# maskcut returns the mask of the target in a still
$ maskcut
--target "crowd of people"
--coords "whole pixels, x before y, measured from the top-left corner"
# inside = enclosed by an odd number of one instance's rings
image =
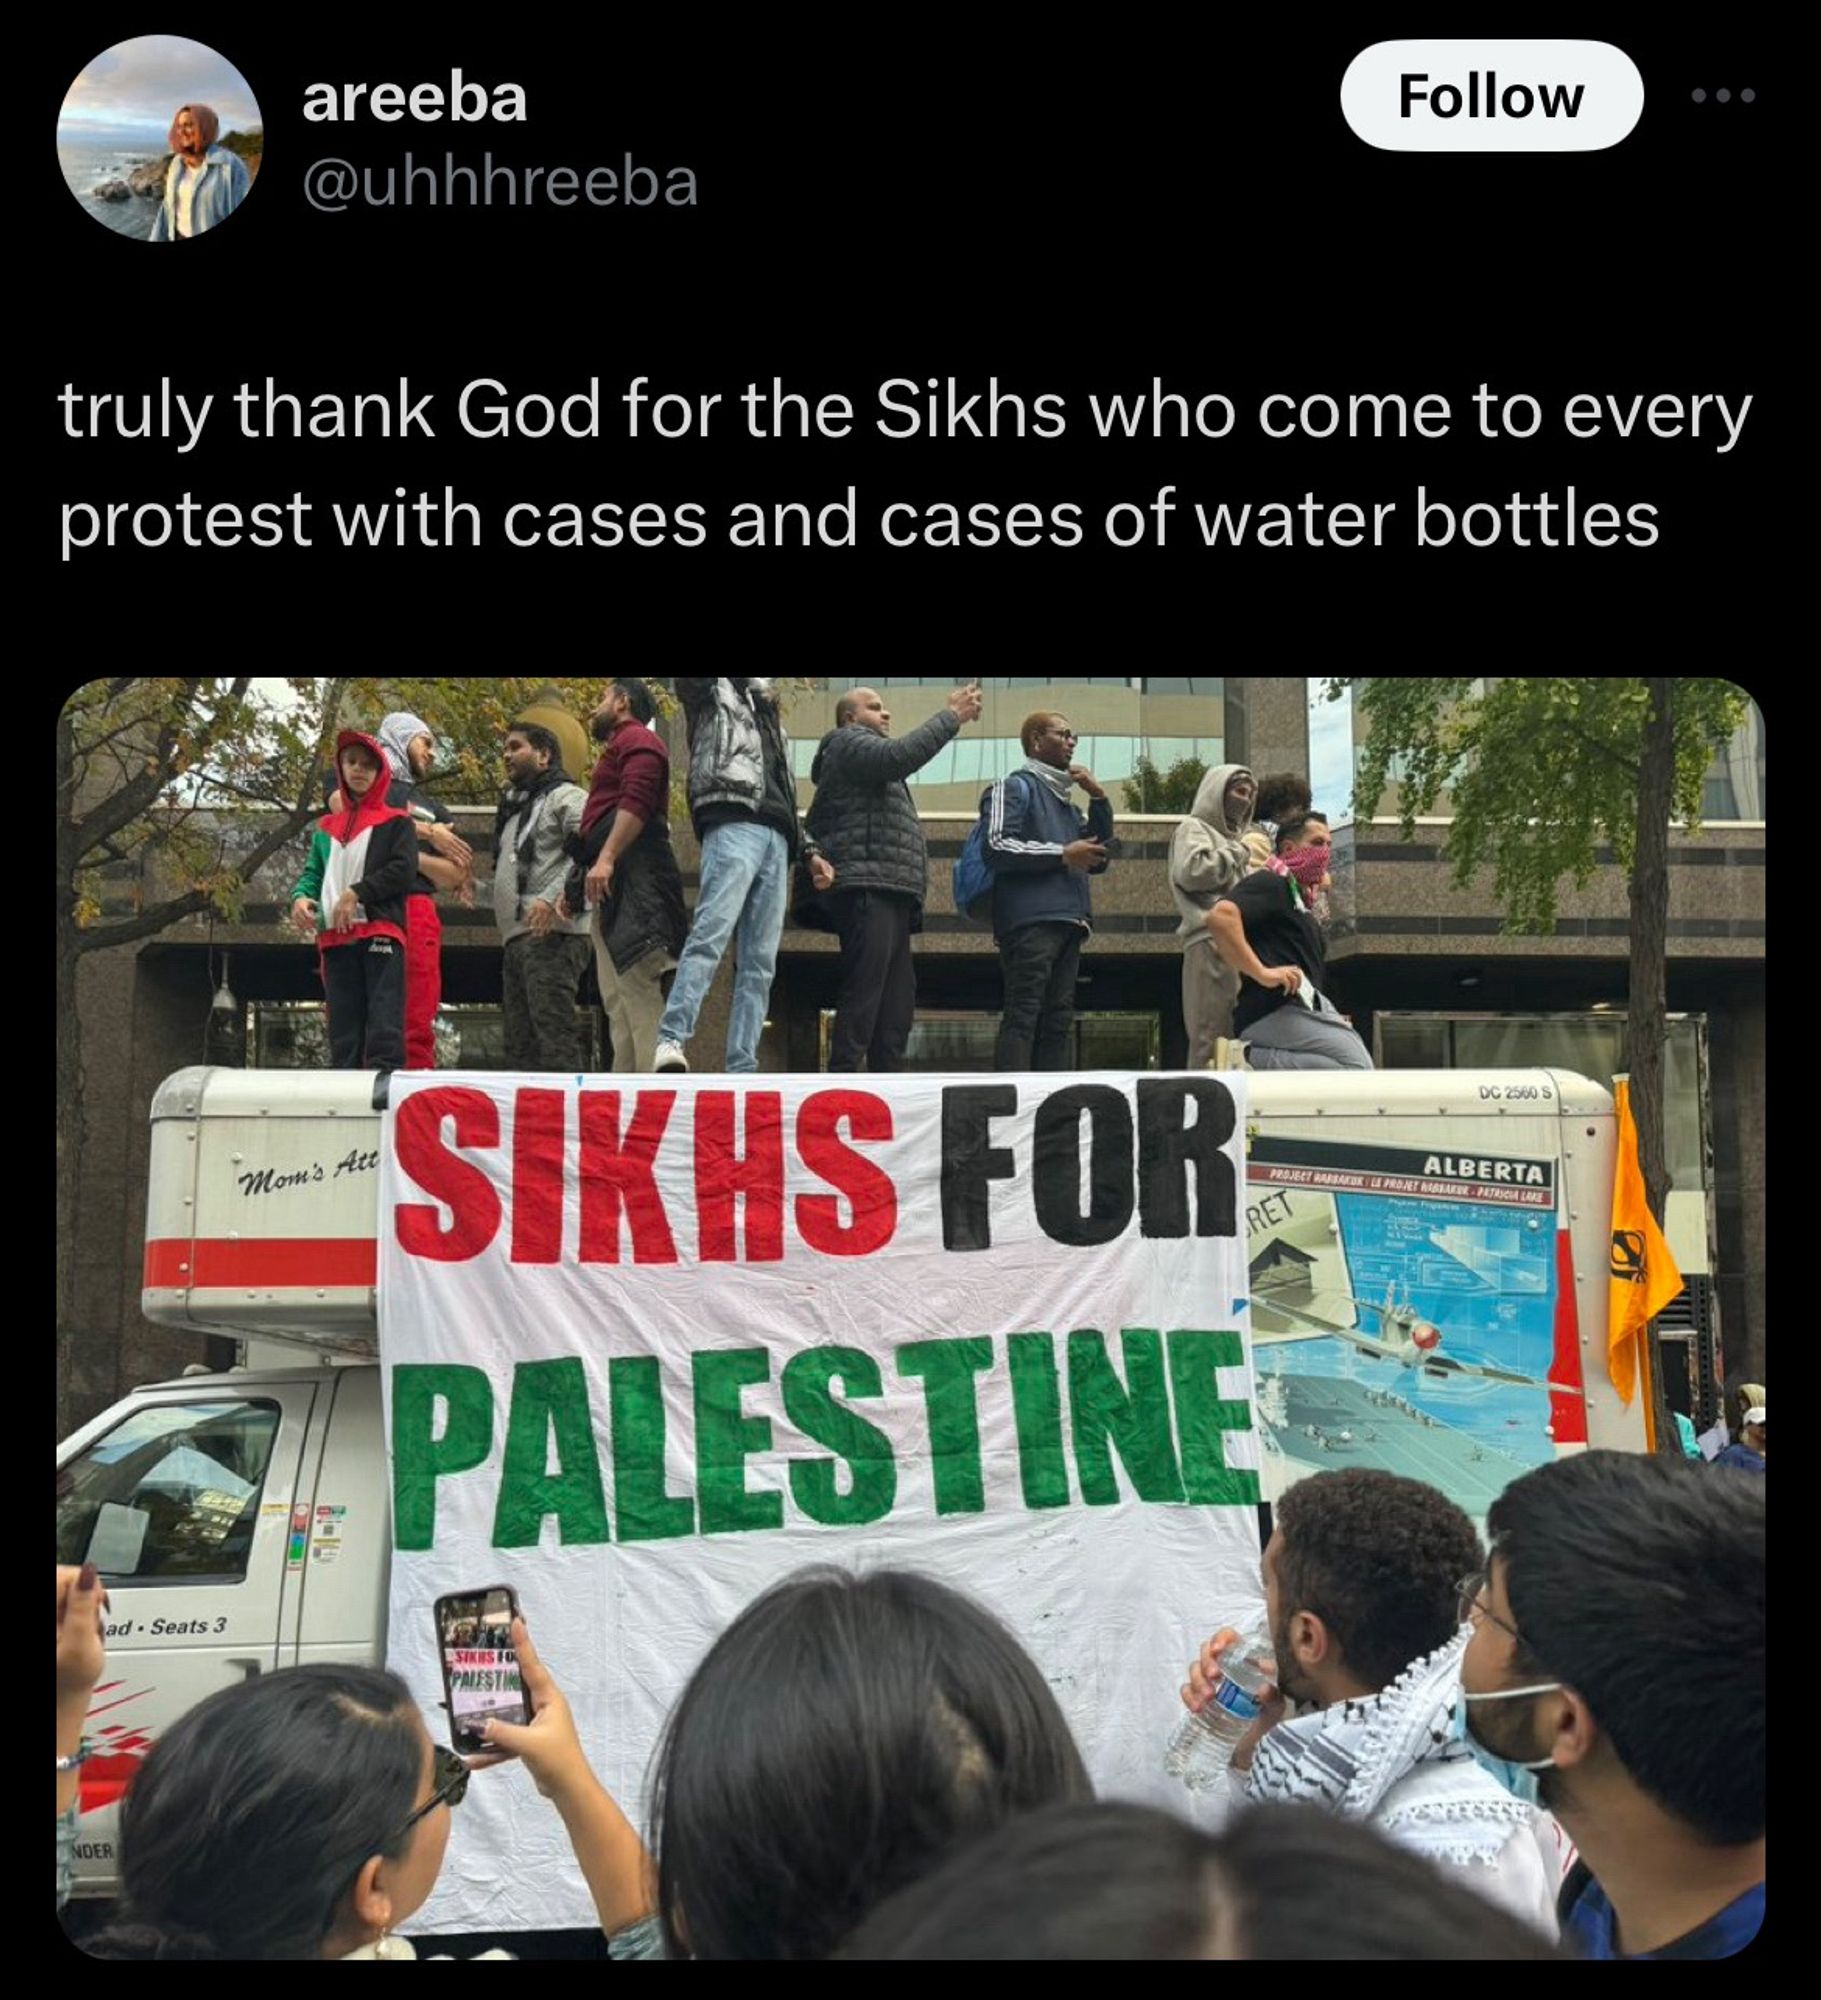
[[[801,816],[782,706],[772,682],[760,677],[677,677],[689,749],[685,793],[701,857],[697,899],[688,912],[669,830],[671,766],[651,686],[636,678],[610,682],[589,721],[599,753],[585,786],[569,772],[557,729],[526,715],[505,733],[493,848],[493,904],[501,939],[506,1064],[517,1071],[582,1069],[576,1011],[592,964],[618,1072],[683,1073],[713,979],[731,946],[737,960],[722,1065],[727,1074],[755,1072],[786,916],[836,935],[840,968],[828,1068],[886,1073],[903,1068],[915,1017],[917,935],[928,896],[929,846],[908,782],[982,714],[979,685],[957,686],[934,716],[897,737],[882,694],[862,686],[843,694],[811,763],[812,802]],[[1191,1068],[1364,1069],[1373,1066],[1361,1037],[1324,991],[1330,829],[1302,778],[1224,765],[1208,772],[1170,842],[1169,887],[1182,919],[1184,1012]],[[437,895],[473,896],[474,853],[422,786],[435,761],[435,735],[423,718],[397,712],[374,735],[341,732],[331,797],[292,895],[291,922],[318,943],[333,1067],[434,1067],[433,1020],[439,996]],[[994,931],[1005,993],[994,1064],[1006,1072],[1073,1068],[1075,992],[1082,949],[1093,928],[1092,882],[1118,858],[1114,810],[1063,714],[1039,710],[1022,724],[1023,764],[982,791],[974,842],[986,886],[965,908]]]
[[[216,1693],[155,1742],[122,1808],[120,1907],[86,1949],[109,1959],[413,1957],[404,1936],[446,1865],[464,1866],[453,1817],[471,1783],[513,1783],[492,1767],[520,1763],[560,1817],[613,1957],[757,1959],[1717,1959],[1755,1937],[1765,1911],[1764,1484],[1670,1458],[1587,1451],[1522,1475],[1493,1504],[1485,1552],[1471,1523],[1431,1487],[1360,1469],[1311,1475],[1284,1496],[1262,1564],[1275,1690],[1234,1758],[1230,1812],[1212,1831],[1163,1806],[1099,1798],[1055,1695],[1017,1637],[987,1609],[933,1579],[900,1571],[802,1570],[752,1602],[696,1666],[656,1745],[643,1830],[597,1781],[558,1679],[521,1618],[513,1626],[531,1721],[487,1724],[487,1751],[466,1761],[432,1741],[413,1690],[379,1668],[324,1663],[278,1671]],[[99,1579],[87,1568],[58,1576],[59,1803],[83,1752],[65,1742],[103,1668]],[[1200,1649],[1181,1699],[1198,1710],[1218,1692],[1225,1631]],[[1168,1676],[1168,1662],[1127,1661],[1126,1670]]]

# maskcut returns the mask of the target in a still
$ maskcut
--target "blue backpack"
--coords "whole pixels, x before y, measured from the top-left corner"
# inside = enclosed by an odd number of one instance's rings
[[[991,792],[991,788],[983,795],[980,813],[953,867],[952,888],[955,909],[964,919],[990,928],[994,915],[994,874],[988,858],[986,839],[986,814]],[[1018,773],[1011,773],[1006,783]]]

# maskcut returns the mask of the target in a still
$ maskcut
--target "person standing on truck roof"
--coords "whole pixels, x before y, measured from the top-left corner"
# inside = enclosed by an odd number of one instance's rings
[[[502,989],[506,1067],[517,1070],[579,1073],[586,1064],[576,1016],[579,994],[589,961],[587,913],[563,914],[570,841],[579,836],[588,796],[565,772],[556,736],[538,723],[518,722],[506,734],[502,752],[508,783],[496,811],[494,850],[494,908],[503,938]]]
[[[1087,766],[1073,762],[1079,737],[1062,714],[1044,711],[1027,716],[1020,733],[1027,761],[984,792],[980,808],[985,824],[985,857],[994,877],[993,924],[1002,969],[1004,1004],[993,1060],[996,1071],[1057,1071],[1072,1068],[1075,993],[1080,957],[1092,928],[1089,876],[1106,873],[1112,857],[1114,814],[1106,793]],[[1076,786],[1089,798],[1085,816],[1072,801]]]
[[[690,1067],[683,1045],[691,1038],[713,979],[731,942],[738,957],[725,1055],[727,1073],[754,1073],[786,914],[791,866],[801,857],[818,892],[832,885],[835,872],[800,827],[787,737],[775,688],[766,677],[678,677],[674,685],[686,717],[690,752],[688,798],[694,829],[701,844],[700,883],[691,927],[660,1026],[653,1066],[657,1073],[686,1072]]]
[[[1218,1040],[1231,1034],[1239,984],[1238,973],[1216,949],[1209,918],[1220,895],[1236,887],[1248,871],[1251,860],[1242,838],[1251,824],[1255,793],[1253,774],[1244,766],[1228,764],[1213,768],[1203,776],[1190,812],[1181,819],[1172,836],[1169,873],[1170,890],[1181,917],[1177,936],[1182,948],[1182,1004],[1188,1040],[1187,1067],[1206,1069]]]
[[[456,830],[448,808],[419,788],[434,767],[435,739],[427,723],[411,712],[394,712],[383,718],[376,735],[390,769],[389,803],[410,812],[420,847],[418,871],[406,901],[405,998],[406,1066],[415,1069],[435,1068],[434,1020],[441,1000],[440,953],[442,929],[435,899],[440,890],[454,889],[466,904],[472,901],[472,849]],[[338,788],[329,799],[330,811],[344,810],[346,802]]]
[[[471,900],[473,854],[470,845],[457,833],[447,807],[420,789],[434,765],[435,739],[427,723],[412,713],[396,712],[385,716],[377,733],[392,775],[390,800],[410,811],[420,848],[417,873],[406,900],[405,1024],[406,1066],[413,1069],[435,1068],[434,1020],[441,1000],[440,952],[442,929],[436,898],[440,890],[454,890]]]
[[[1244,1046],[1240,1065],[1257,1070],[1370,1070],[1374,1066],[1361,1038],[1320,989],[1325,973],[1325,941],[1308,899],[1326,883],[1331,839],[1327,821],[1314,814],[1280,826],[1274,865],[1251,875],[1216,903],[1210,919],[1217,947],[1241,976],[1234,1024]]]
[[[309,856],[292,892],[291,923],[303,935],[316,934],[327,1007],[331,1067],[393,1071],[404,1064],[404,971],[406,898],[417,867],[417,843],[410,815],[388,803],[390,771],[378,742],[358,732],[344,729],[337,738],[338,795],[348,803],[324,816],[313,833]]]
[[[589,931],[601,1002],[610,1029],[614,1072],[650,1072],[654,1063],[668,975],[675,969],[688,928],[681,879],[669,832],[670,759],[666,744],[653,727],[657,704],[642,678],[610,681],[589,725],[600,748],[563,893],[563,914],[593,910]]]
[[[901,1071],[914,1019],[916,992],[911,936],[922,929],[927,883],[927,842],[906,780],[947,748],[964,724],[978,720],[983,702],[977,682],[951,690],[942,709],[897,739],[890,736],[891,713],[877,690],[855,686],[840,697],[835,710],[836,727],[823,736],[811,768],[816,791],[805,824],[836,870],[838,885],[819,899],[819,910],[840,941],[840,974],[828,1063],[830,1072]]]
[[[1490,1507],[1491,1565],[1463,1591],[1474,1628],[1462,1666],[1464,1741],[1511,1791],[1551,1809],[1580,1852],[1558,1900],[1565,1940],[1584,1957],[1713,1960],[1742,1951],[1764,1921],[1767,1751],[1765,1489],[1761,1480],[1713,1476],[1680,1458],[1594,1450],[1555,1460],[1514,1480]]]

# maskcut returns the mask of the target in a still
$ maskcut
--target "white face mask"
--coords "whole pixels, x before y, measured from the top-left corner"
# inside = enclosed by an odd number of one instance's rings
[[[1486,1771],[1505,1789],[1522,1802],[1533,1805],[1539,1802],[1539,1772],[1553,1767],[1553,1758],[1546,1758],[1530,1762],[1518,1762],[1497,1756],[1478,1741],[1467,1725],[1467,1705],[1472,1702],[1525,1698],[1560,1690],[1564,1683],[1547,1683],[1506,1690],[1471,1693],[1462,1687],[1455,1706],[1454,1733]]]

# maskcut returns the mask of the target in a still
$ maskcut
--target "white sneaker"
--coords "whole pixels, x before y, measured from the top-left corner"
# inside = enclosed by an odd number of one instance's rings
[[[654,1054],[654,1073],[688,1073],[690,1067],[681,1045],[673,1041],[658,1042]]]
[[[1217,1038],[1211,1067],[1220,1071],[1248,1071],[1250,1066],[1247,1056],[1247,1045],[1236,1038]]]

